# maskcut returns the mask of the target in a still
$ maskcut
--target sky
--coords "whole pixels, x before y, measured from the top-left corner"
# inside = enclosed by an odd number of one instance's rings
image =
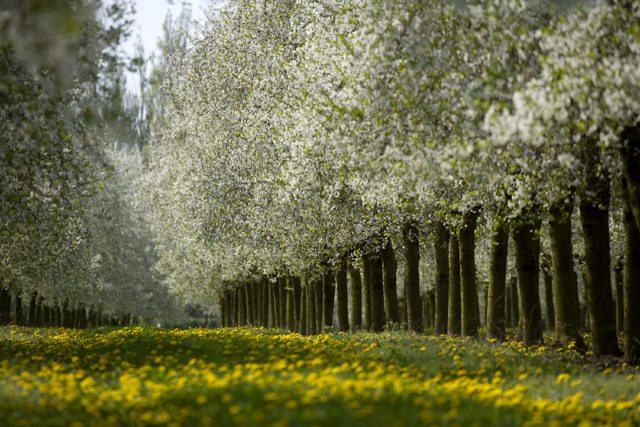
[[[157,41],[162,35],[162,27],[166,14],[170,9],[174,18],[178,17],[182,9],[182,4],[186,3],[191,5],[192,13],[192,18],[201,22],[206,18],[204,12],[212,0],[175,0],[171,1],[165,0],[134,0],[136,11],[135,22],[132,29],[132,35],[123,47],[128,56],[133,56],[135,53],[135,46],[139,37],[144,47],[145,59],[148,59],[153,53],[157,45]],[[135,75],[127,74],[128,89],[137,94],[139,82]]]

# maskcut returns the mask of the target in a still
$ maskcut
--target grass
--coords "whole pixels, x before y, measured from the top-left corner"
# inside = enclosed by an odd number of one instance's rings
[[[15,426],[47,426],[245,425],[396,426],[408,425],[640,425],[640,371],[617,362],[607,366],[587,362],[577,352],[540,347],[526,349],[514,342],[503,345],[446,337],[414,336],[401,332],[378,334],[327,334],[311,337],[263,329],[171,330],[145,328],[99,329],[82,331],[9,327],[0,329],[0,420]]]

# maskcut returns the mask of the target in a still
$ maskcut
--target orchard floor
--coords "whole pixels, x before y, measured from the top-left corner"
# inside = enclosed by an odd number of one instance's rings
[[[575,352],[541,347],[526,349],[514,342],[503,345],[447,337],[415,336],[400,332],[378,334],[333,334],[310,337],[264,329],[168,330],[149,328],[98,329],[85,331],[8,327],[0,329],[0,424],[11,426],[142,426],[153,425],[198,426],[411,426],[429,425],[496,426],[535,425],[640,425],[640,371],[617,361],[591,363]]]

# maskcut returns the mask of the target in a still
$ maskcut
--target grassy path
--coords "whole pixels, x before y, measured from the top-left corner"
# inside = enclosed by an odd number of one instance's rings
[[[564,353],[544,347],[527,349],[512,343],[504,346],[443,337],[413,337],[403,333],[342,335],[338,334],[309,337],[255,329],[190,330],[186,331],[138,328],[80,331],[55,329],[45,330],[12,327],[0,329],[0,419],[12,426],[47,426],[245,425],[396,426],[431,425],[640,425],[640,373],[638,369],[611,362],[611,366],[583,364],[580,356],[570,351]]]

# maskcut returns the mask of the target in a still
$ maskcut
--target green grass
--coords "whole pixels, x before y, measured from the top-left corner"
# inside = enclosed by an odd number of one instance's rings
[[[0,329],[0,418],[8,425],[91,426],[196,425],[325,425],[329,426],[446,425],[640,425],[640,371],[613,360],[595,363],[575,352],[542,347],[526,349],[516,343],[497,344],[447,337],[415,336],[402,332],[375,334],[333,334],[308,337],[265,329],[169,330],[150,328],[101,329],[81,331],[8,327]]]

